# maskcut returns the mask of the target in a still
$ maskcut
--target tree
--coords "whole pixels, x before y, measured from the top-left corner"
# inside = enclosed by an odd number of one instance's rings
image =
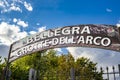
[[[96,64],[98,63],[92,63],[94,62],[90,61],[91,60],[83,57],[82,58],[78,58],[75,64],[75,70],[78,80],[80,79],[81,80],[102,80],[102,73],[97,72],[96,69]]]
[[[3,66],[1,62],[2,62],[1,55],[0,57],[0,76],[2,77],[3,70]]]
[[[40,80],[66,80],[71,78],[70,73],[70,69],[73,68],[74,68],[75,72],[75,76],[76,80],[102,80],[102,74],[99,72],[97,72],[96,67],[97,64],[92,62],[92,61],[89,60],[91,59],[84,58],[84,57],[76,59],[75,61],[74,57],[69,53],[67,54],[57,55],[57,52],[51,49],[52,50],[45,51],[41,51],[33,53],[34,54],[29,55],[17,60],[11,64],[13,65],[9,66],[11,67],[12,73],[11,79],[14,78],[12,79],[19,80],[26,80],[28,79],[29,69],[31,68],[35,68],[33,69],[37,70],[37,79]],[[21,77],[22,75],[22,79]]]
[[[29,71],[30,67],[27,63],[27,60],[30,59],[31,56],[26,56],[24,57],[19,59],[13,62],[10,66],[10,70],[12,71],[11,80],[13,79],[16,80],[27,80],[28,78]]]
[[[5,76],[5,72],[6,62],[6,58],[4,58],[5,62],[3,64],[2,59],[2,57],[0,55],[0,80],[4,80]]]

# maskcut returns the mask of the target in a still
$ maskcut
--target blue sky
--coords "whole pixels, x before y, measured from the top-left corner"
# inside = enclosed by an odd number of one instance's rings
[[[116,25],[116,24],[120,25],[120,0],[0,0],[0,56],[6,57],[7,56],[10,44],[15,41],[20,39],[31,34],[42,31],[48,29],[72,25],[81,24],[109,24]],[[111,51],[105,50],[94,49],[90,49],[91,53],[88,53],[88,47],[87,49],[83,48],[66,48],[62,49],[57,49],[58,51],[62,53],[62,51],[68,51],[72,53],[75,57],[83,56],[87,57],[96,62],[103,65],[117,65],[120,61],[118,52]]]
[[[33,27],[47,26],[48,30],[50,28],[66,26],[67,25],[84,24],[114,24],[114,25],[118,23],[120,18],[120,14],[119,5],[120,1],[118,0],[99,0],[101,1],[95,0],[73,0],[75,1],[71,0],[36,0],[32,1],[30,0],[25,2],[29,2],[33,8],[33,10],[32,11],[28,11],[24,8],[22,4],[19,4],[21,7],[23,11],[22,12],[12,11],[7,12],[3,14],[3,12],[0,17],[8,19],[18,18],[29,23],[29,28],[28,26],[25,30],[29,31],[34,29]],[[39,23],[39,25],[35,25],[38,23]],[[23,1],[25,0],[20,0]]]
[[[110,0],[112,1],[107,0],[103,0],[99,1],[95,0],[89,1],[91,0],[75,0],[77,1],[69,0],[61,0],[54,2],[50,2],[46,3],[45,0],[42,4],[44,5],[42,5],[39,3],[37,4],[41,5],[39,7],[37,6],[38,5],[34,6],[39,8],[37,11],[37,8],[34,12],[36,13],[36,11],[39,13],[36,17],[39,17],[40,16],[41,21],[42,19],[41,23],[46,24],[51,27],[56,26],[72,25],[75,24],[92,24],[90,23],[95,24],[115,24],[117,23],[119,19],[120,11],[118,10],[119,6],[119,3],[120,1],[116,0],[117,1]],[[38,11],[39,9],[39,12]]]

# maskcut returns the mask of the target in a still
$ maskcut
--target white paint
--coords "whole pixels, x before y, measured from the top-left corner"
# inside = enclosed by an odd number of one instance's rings
[[[89,26],[85,26],[81,32],[81,34],[85,33],[90,34],[90,31]]]
[[[111,40],[108,38],[106,37],[101,40],[101,44],[104,46],[109,46],[111,44]],[[107,41],[107,43],[104,42]]]
[[[67,35],[71,34],[70,33],[70,27],[65,27],[64,29],[63,27],[62,34]]]
[[[102,38],[98,36],[99,37],[95,37],[93,41],[95,45],[100,45],[100,43],[98,42],[96,42]]]
[[[85,43],[84,36],[80,36],[80,38],[79,38],[77,43]]]
[[[93,36],[87,36],[86,39],[86,44],[94,44],[92,43],[93,37]]]
[[[73,27],[72,30],[72,34],[79,34],[80,32],[80,27]]]

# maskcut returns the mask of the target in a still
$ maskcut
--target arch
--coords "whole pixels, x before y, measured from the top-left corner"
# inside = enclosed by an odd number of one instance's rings
[[[19,58],[32,53],[37,51],[44,50],[52,48],[70,47],[81,47],[100,48],[107,49],[111,50],[120,51],[120,39],[119,28],[117,26],[109,25],[95,25],[92,24],[88,25],[82,25],[66,26],[62,28],[51,29],[38,33],[37,33],[33,35],[28,36],[18,41],[14,42],[11,46],[8,61],[11,62]]]

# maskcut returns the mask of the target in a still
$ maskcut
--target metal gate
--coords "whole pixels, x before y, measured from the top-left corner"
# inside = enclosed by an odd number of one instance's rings
[[[63,73],[65,72],[63,71],[58,72],[60,71],[48,72],[47,71],[46,75],[41,74],[38,79],[37,77],[36,79],[39,80],[91,80],[91,76],[92,78],[92,80],[120,80],[120,65],[117,66],[119,67],[112,66],[112,68],[108,67],[104,68],[101,67],[100,69],[94,68],[94,72],[93,70],[94,74],[93,75],[89,76],[86,75],[90,75],[89,74],[85,72],[85,74],[84,75],[80,75],[79,72],[78,74],[74,68],[72,68],[69,70],[67,70],[67,73]],[[103,79],[99,78],[100,77],[96,74],[94,73],[98,73],[99,72],[101,74],[102,78]],[[40,75],[40,72],[39,73]]]

